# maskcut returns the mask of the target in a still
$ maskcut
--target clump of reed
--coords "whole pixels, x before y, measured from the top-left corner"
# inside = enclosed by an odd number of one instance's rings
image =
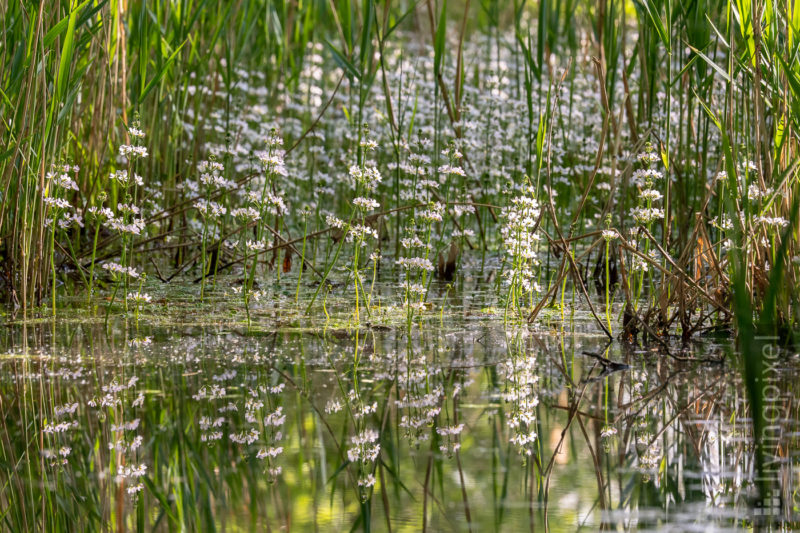
[[[543,1],[488,2],[482,11],[468,2],[346,2],[286,5],[254,0],[232,5],[220,2],[186,11],[166,2],[151,11],[145,2],[97,4],[62,2],[48,9],[23,2],[4,6],[0,40],[2,140],[0,147],[2,290],[14,313],[57,313],[58,300],[84,289],[91,307],[108,294],[107,313],[115,312],[119,289],[125,313],[130,295],[138,310],[148,302],[147,285],[177,279],[197,280],[200,302],[216,294],[219,275],[234,273],[245,312],[273,286],[290,285],[312,284],[316,292],[304,311],[323,314],[330,289],[352,293],[354,325],[393,303],[405,306],[407,321],[432,310],[427,295],[435,277],[449,283],[469,256],[499,260],[498,290],[509,321],[533,321],[548,305],[564,312],[571,301],[587,307],[604,334],[660,341],[675,335],[683,338],[749,322],[788,338],[797,324],[798,294],[788,289],[798,277],[797,97],[800,75],[793,62],[800,25],[793,10],[763,2],[604,1],[597,5]],[[374,298],[372,286],[380,268],[396,274],[399,293],[389,302]],[[131,292],[128,284],[146,269],[151,280]]]

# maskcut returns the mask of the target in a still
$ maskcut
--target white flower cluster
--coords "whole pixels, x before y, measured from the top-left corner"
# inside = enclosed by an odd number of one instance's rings
[[[650,260],[645,259],[634,253],[631,257],[631,272],[648,272],[650,269],[650,263],[651,261],[655,262],[657,259],[657,253],[655,249],[652,249],[647,252],[647,256]]]
[[[438,172],[446,176],[456,175],[461,176],[466,176],[466,175],[462,167],[446,164],[442,165],[438,168]]]
[[[399,288],[410,295],[408,296],[415,296],[419,297],[424,295],[426,291],[425,287],[420,283],[404,282]]]
[[[377,412],[377,402],[373,402],[372,404],[365,404],[358,408],[354,410],[353,414],[353,418],[356,419],[362,418],[369,414]]]
[[[367,246],[366,237],[372,237],[378,240],[378,234],[375,229],[364,225],[357,224],[350,227],[346,238],[348,243],[357,242],[362,246]]]
[[[430,224],[434,222],[441,222],[443,219],[444,205],[438,202],[433,202],[435,203],[430,204],[428,208],[420,212],[417,216],[425,223]]]
[[[382,180],[382,176],[377,168],[373,166],[364,166],[363,168],[353,164],[349,169],[349,175],[355,184],[361,185],[366,191],[374,191]]]
[[[260,241],[246,240],[245,247],[248,253],[257,253],[262,251],[266,248],[265,243]]]
[[[663,219],[665,215],[664,209],[653,207],[640,207],[633,207],[630,212],[631,215],[637,224],[648,225],[652,223],[653,221]]]
[[[46,205],[51,208],[64,209],[68,209],[73,206],[66,200],[61,198],[51,197],[45,197],[43,200]]]
[[[343,406],[339,400],[332,399],[327,402],[324,410],[326,414],[330,414],[335,413],[342,411]]]
[[[56,424],[51,423],[44,426],[43,431],[46,434],[62,433],[72,428],[77,428],[79,424],[75,421],[71,422],[64,422]]]
[[[146,475],[147,468],[145,464],[141,464],[137,466],[122,466],[115,477],[115,481],[119,484],[123,483],[127,480],[132,480],[130,484],[125,488],[128,495],[135,496],[144,489],[144,484],[136,480]]]
[[[395,401],[397,408],[408,412],[401,415],[399,426],[406,430],[406,435],[414,446],[419,446],[421,442],[429,439],[430,434],[426,429],[435,424],[435,420],[441,411],[441,403],[444,396],[444,388],[439,384],[435,385],[429,393],[418,391],[418,387],[422,388],[425,381],[432,377],[433,372],[426,371],[424,364],[407,370],[407,378],[410,388],[403,399]]]
[[[353,205],[361,210],[366,211],[376,209],[381,206],[377,201],[371,198],[363,197],[356,197],[353,201]]]
[[[374,485],[375,479],[372,474],[373,464],[377,459],[380,453],[380,444],[376,442],[379,436],[376,430],[366,429],[351,438],[352,447],[348,449],[347,453],[348,459],[351,463],[358,463],[359,471],[358,485],[362,488],[368,488]]]
[[[282,196],[278,194],[274,194],[268,191],[265,196],[264,203],[267,212],[274,215],[283,215],[287,214],[287,209],[286,204]]]
[[[121,145],[119,148],[119,154],[129,160],[132,160],[138,158],[144,158],[148,156],[148,151],[146,147],[133,145]]]
[[[505,222],[501,230],[501,234],[506,252],[514,258],[518,258],[526,261],[535,259],[537,254],[537,248],[540,237],[535,231],[540,214],[540,209],[538,201],[532,195],[533,190],[529,190],[530,195],[516,197],[511,199],[511,204],[503,210]]]
[[[278,447],[260,448],[256,455],[257,459],[275,458],[283,452],[283,447],[279,446]]]
[[[652,202],[662,200],[663,196],[661,192],[655,189],[645,189],[641,191],[640,196],[643,200]]]
[[[152,302],[152,298],[149,294],[138,292],[132,292],[128,294],[128,299],[137,304],[144,304]]]
[[[102,265],[102,268],[108,271],[113,275],[127,275],[133,278],[139,278],[140,274],[132,267],[125,267],[117,263],[113,262],[107,262]]]
[[[285,166],[284,157],[282,151],[276,151],[276,153],[258,152],[256,155],[267,173],[273,175],[288,176],[288,172]]]
[[[639,187],[646,187],[648,183],[652,184],[654,182],[663,178],[663,173],[655,169],[646,168],[644,169],[638,169],[634,171],[632,176],[634,184]]]
[[[70,404],[65,404],[62,406],[54,406],[54,413],[55,417],[59,418],[69,414],[70,415],[76,412],[79,405],[77,402]]]
[[[602,236],[604,240],[609,241],[614,240],[619,237],[619,235],[615,230],[607,229],[602,231]]]
[[[212,160],[203,160],[198,164],[197,169],[199,173],[198,183],[203,185],[207,193],[217,189],[231,190],[236,188],[237,184],[233,181],[229,180],[224,177],[224,165],[218,161]],[[198,189],[197,185],[190,185],[191,188]]]
[[[234,443],[250,445],[257,441],[260,436],[260,432],[256,428],[252,427],[248,431],[244,431],[236,434],[231,434],[229,438]]]
[[[396,264],[405,270],[411,271],[414,270],[418,270],[433,271],[433,265],[431,261],[427,259],[423,258],[410,258],[402,257],[396,261]]]
[[[520,454],[531,456],[535,450],[534,444],[538,436],[535,430],[536,426],[536,408],[539,402],[537,386],[539,380],[535,355],[527,353],[523,346],[519,346],[519,340],[509,340],[512,346],[509,360],[498,365],[498,374],[506,379],[506,389],[502,396],[505,401],[512,404],[512,411],[506,422],[513,433],[510,442],[516,445]]]
[[[541,213],[539,203],[533,196],[534,190],[528,186],[525,195],[512,198],[510,204],[503,211],[504,223],[501,229],[501,234],[505,251],[511,263],[511,268],[505,271],[506,282],[512,286],[512,290],[521,289],[523,295],[540,291],[535,268],[539,264],[538,257],[538,245],[540,238],[536,231],[539,218]]]
[[[127,170],[118,170],[109,174],[110,179],[117,182],[123,186],[127,187],[132,184],[139,186],[144,186],[143,178],[135,173],[133,176],[133,180],[129,179],[129,176]]]
[[[57,187],[78,191],[79,189],[76,182],[71,178],[68,174],[64,173],[57,174],[52,172],[48,172],[46,176],[46,180],[51,182]]]
[[[600,433],[601,439],[610,439],[617,435],[617,429],[613,426],[606,425],[602,428]]]
[[[213,201],[208,201],[204,199],[200,199],[194,203],[194,206],[204,218],[218,218],[225,215],[227,213],[227,209],[223,206]]]
[[[339,229],[343,229],[347,224],[346,222],[331,214],[326,215],[326,224],[330,227]]]
[[[205,399],[213,400],[214,399],[220,399],[226,397],[226,389],[216,384],[212,384],[210,387],[205,385],[199,390],[197,394],[193,395],[193,399],[197,401]]]
[[[83,221],[83,217],[77,213],[65,212],[63,216],[58,220],[58,224],[60,228],[65,229],[69,228],[73,225],[84,227]]]
[[[778,229],[787,227],[789,223],[784,217],[778,217],[760,216],[756,218],[757,222],[769,227],[773,229]]]
[[[232,216],[241,220],[246,223],[256,221],[260,219],[260,214],[255,208],[251,207],[243,207],[230,210]]]
[[[109,219],[114,217],[113,211],[107,207],[102,207],[92,206],[87,209],[87,213],[91,214],[93,216],[97,219]]]
[[[461,445],[458,439],[458,437],[464,429],[464,424],[457,424],[459,425],[437,427],[436,430],[437,434],[443,438],[439,448],[441,452],[450,457],[460,449]]]
[[[408,249],[422,247],[426,244],[416,235],[412,235],[414,236],[401,238],[401,244],[404,249]]]
[[[144,220],[140,218],[132,218],[129,223],[126,224],[123,217],[111,217],[106,222],[106,226],[115,231],[126,234],[139,235],[144,230],[145,226]]]

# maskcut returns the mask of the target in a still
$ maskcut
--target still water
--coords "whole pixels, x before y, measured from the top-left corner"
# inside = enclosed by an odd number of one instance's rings
[[[492,280],[477,276],[453,290],[433,284],[434,305],[408,328],[404,309],[380,306],[381,293],[389,302],[392,285],[378,283],[375,307],[357,328],[348,317],[351,310],[341,287],[326,295],[328,317],[307,318],[291,287],[265,290],[254,305],[249,329],[236,306],[235,279],[211,289],[211,301],[200,306],[189,290],[154,288],[154,303],[138,315],[104,321],[103,308],[64,310],[59,318],[3,327],[0,381],[0,496],[3,530],[400,531],[543,531],[610,530],[691,531],[751,529],[771,517],[774,528],[789,528],[798,522],[798,355],[782,352],[768,374],[775,437],[764,443],[767,499],[759,509],[751,505],[756,469],[748,403],[729,338],[706,338],[688,345],[648,346],[609,342],[581,308],[550,309],[534,326],[512,326],[494,306]]]

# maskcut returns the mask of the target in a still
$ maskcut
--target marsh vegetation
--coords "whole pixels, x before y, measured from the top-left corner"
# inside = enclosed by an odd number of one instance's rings
[[[7,530],[270,530],[468,530],[672,528],[691,520],[699,529],[797,523],[797,332],[800,307],[798,128],[800,124],[800,4],[767,1],[581,0],[235,0],[62,0],[54,3],[11,0],[0,5],[0,290],[4,303],[0,371],[0,519]]]

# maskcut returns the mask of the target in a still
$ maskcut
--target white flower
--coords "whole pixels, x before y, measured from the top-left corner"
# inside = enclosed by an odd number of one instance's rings
[[[119,152],[121,156],[125,157],[130,160],[140,157],[144,158],[148,156],[148,152],[146,148],[142,146],[128,145],[121,145],[119,148]]]
[[[652,189],[646,189],[641,191],[640,196],[643,199],[647,201],[656,201],[661,200],[663,196],[658,190]]]
[[[135,485],[128,486],[126,490],[129,495],[133,495],[137,494],[143,490],[145,486],[141,483],[139,483]]]
[[[604,426],[601,431],[601,435],[600,433],[602,439],[607,439],[612,437],[616,435],[617,434],[617,430],[615,427],[611,426]]]
[[[644,186],[655,181],[663,178],[663,174],[655,169],[640,169],[633,172],[633,181],[636,185],[640,186]]]
[[[208,217],[217,218],[225,215],[227,211],[225,207],[215,202],[202,199],[195,202],[194,206],[203,217],[208,218]]]
[[[138,407],[142,405],[143,405],[144,399],[144,394],[143,392],[139,392],[136,399],[131,403],[132,407]]]
[[[283,425],[285,421],[286,417],[283,413],[283,406],[278,406],[276,410],[265,417],[263,422],[265,426],[270,426],[279,427]]]
[[[373,474],[370,473],[365,477],[359,479],[357,484],[361,487],[368,488],[374,486],[376,482],[376,479]]]
[[[630,210],[631,215],[637,223],[647,225],[656,220],[664,218],[664,210],[661,208],[650,207],[652,208],[640,207],[636,207]]]
[[[95,217],[95,218],[100,219],[102,218],[109,219],[114,217],[114,215],[110,208],[107,207],[101,208],[93,206],[88,208],[87,212]]]
[[[443,219],[444,206],[438,202],[434,202],[436,203],[430,204],[429,208],[420,212],[418,216],[424,221],[428,223],[431,223],[435,221],[442,221]]]
[[[63,406],[55,406],[54,411],[55,417],[61,417],[67,414],[73,414],[77,409],[79,404],[77,403],[67,404]]]
[[[433,265],[430,260],[423,258],[400,258],[395,263],[405,270],[420,270],[433,271]]]
[[[72,207],[70,203],[67,200],[58,198],[50,197],[44,197],[44,203],[48,206],[52,208],[65,209]]]
[[[426,290],[422,284],[418,283],[405,282],[400,288],[405,292],[407,292],[411,295],[421,296],[425,294]]]
[[[756,218],[756,221],[771,227],[775,229],[787,227],[789,223],[789,221],[781,217],[774,217],[760,216]]]
[[[143,186],[144,182],[141,176],[134,174],[133,180],[129,180],[129,178],[127,170],[118,170],[110,174],[110,179],[119,182],[122,186],[127,186],[131,184],[131,181],[139,186]]]
[[[148,294],[144,293],[129,293],[127,298],[135,303],[141,304],[145,303],[149,303],[152,301],[152,297]]]
[[[401,238],[401,243],[402,247],[406,249],[417,247],[422,247],[424,244],[422,240],[417,236]]]
[[[371,151],[376,149],[378,145],[376,141],[371,139],[362,139],[361,143],[360,141],[360,146],[366,150]]]
[[[326,215],[326,224],[331,227],[340,229],[345,228],[346,222],[333,215]]]
[[[749,160],[748,160],[741,162],[740,165],[743,170],[750,171],[755,171],[757,170],[757,166],[754,161]]]
[[[647,164],[654,163],[660,161],[660,156],[648,146],[648,148],[645,152],[638,154],[637,158],[638,158],[640,162]]]
[[[733,225],[732,220],[730,216],[726,214],[723,214],[719,217],[714,217],[711,221],[712,225],[720,229],[725,231],[729,231],[733,230]]]
[[[362,197],[357,197],[353,200],[353,204],[358,208],[365,211],[376,209],[381,205],[375,200],[370,198]]]
[[[365,166],[363,169],[356,165],[354,165],[349,168],[349,177],[354,180],[356,184],[361,184],[367,191],[373,191],[382,180],[381,174],[375,166]]]
[[[362,246],[366,246],[365,238],[370,236],[376,239],[378,238],[378,232],[373,228],[366,226],[357,224],[350,227],[347,236],[347,242],[352,242],[356,241],[360,242]]]
[[[758,184],[754,183],[751,183],[748,188],[748,200],[755,201],[768,195],[767,191],[762,191]]]
[[[244,221],[255,221],[260,219],[260,214],[255,208],[249,207],[244,208],[239,208],[231,210],[231,215]]]
[[[48,173],[46,177],[49,180],[53,180],[54,185],[61,188],[75,190],[75,191],[79,190],[76,182],[66,174],[60,174]]]
[[[124,267],[117,263],[110,262],[102,265],[102,268],[108,271],[113,274],[127,275],[133,278],[139,278],[139,273],[132,267]]]
[[[532,196],[534,192],[528,188],[526,195],[512,198],[510,204],[503,211],[504,223],[500,231],[506,253],[509,257],[514,268],[505,271],[507,283],[519,286],[526,292],[539,292],[536,273],[534,267],[538,265],[538,245],[540,238],[536,231],[540,213],[539,202]]]
[[[267,449],[262,448],[257,452],[256,457],[259,459],[271,458],[275,458],[283,452],[283,447],[271,447]]]
[[[445,426],[436,428],[437,433],[442,436],[453,435],[458,435],[462,432],[464,428],[464,424],[459,424],[456,426]]]
[[[326,405],[325,410],[326,414],[337,413],[335,412],[340,412],[343,408],[342,403],[337,400],[329,400]]]
[[[451,175],[466,176],[465,172],[464,172],[463,168],[449,165],[450,164],[446,164],[438,167],[438,173],[446,175]]]
[[[266,194],[265,202],[264,202],[267,207],[268,212],[274,215],[286,214],[287,210],[286,205],[282,196],[268,192]]]
[[[264,250],[265,246],[264,242],[258,242],[250,240],[247,240],[245,244],[246,250],[249,252],[259,252]]]

